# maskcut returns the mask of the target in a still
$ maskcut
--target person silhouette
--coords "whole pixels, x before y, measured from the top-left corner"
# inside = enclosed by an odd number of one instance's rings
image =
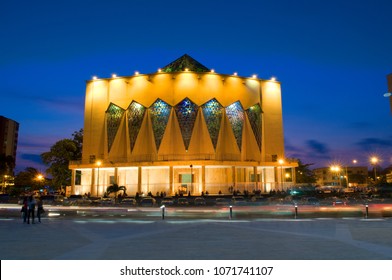
[[[32,224],[36,223],[35,222],[35,212],[36,200],[35,200],[33,195],[30,195],[28,203],[28,209],[27,224],[30,224],[30,216],[32,219]]]

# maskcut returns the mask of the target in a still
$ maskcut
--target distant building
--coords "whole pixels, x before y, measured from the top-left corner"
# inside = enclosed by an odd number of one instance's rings
[[[388,183],[392,183],[392,170],[390,173],[386,174],[386,182]]]
[[[329,167],[317,168],[313,170],[316,176],[317,180],[317,184],[321,186],[325,186],[358,187],[365,186],[367,182],[368,172],[368,167],[364,166],[349,166],[345,167],[341,167],[337,170],[333,170]],[[348,179],[348,185],[347,182],[347,177]]]
[[[254,190],[265,192],[289,187],[289,182],[285,182],[283,171],[291,170],[290,186],[295,180],[293,176],[297,163],[285,159],[284,148],[281,91],[280,83],[274,79],[260,79],[255,76],[245,77],[234,74],[219,74],[198,62],[187,54],[155,72],[148,74],[135,73],[131,76],[119,77],[114,75],[110,78],[94,78],[87,82],[86,88],[82,160],[69,163],[73,176],[71,194],[88,194],[102,196],[111,183],[126,187],[128,194],[164,193],[171,195],[183,193],[198,195],[202,193],[229,193],[235,190],[252,192]]]
[[[8,166],[8,170],[4,170],[2,175],[13,175],[15,165],[16,161],[16,155],[18,139],[19,123],[13,120],[7,118],[3,116],[0,116],[0,155],[2,159],[8,163],[4,166]],[[7,162],[10,157],[12,157],[12,162]]]

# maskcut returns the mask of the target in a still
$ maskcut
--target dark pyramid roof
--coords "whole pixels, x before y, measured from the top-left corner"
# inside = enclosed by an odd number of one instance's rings
[[[209,69],[185,53],[184,55],[169,64],[161,69],[162,72],[174,72],[185,71],[186,67],[189,71],[198,72],[210,72],[210,69]]]

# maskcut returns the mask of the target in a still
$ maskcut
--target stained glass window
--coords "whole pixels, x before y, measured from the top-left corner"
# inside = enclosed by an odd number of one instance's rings
[[[112,145],[119,127],[120,125],[121,119],[125,111],[125,110],[118,106],[112,103],[111,102],[106,112],[107,132],[108,147],[108,151],[110,151]]]
[[[159,149],[160,145],[162,139],[169,119],[171,108],[171,106],[165,102],[160,99],[157,99],[151,106],[149,109],[150,111],[151,120],[157,149]]]
[[[128,127],[129,131],[129,135],[131,150],[132,151],[136,142],[137,137],[141,127],[146,110],[146,108],[142,105],[134,101],[129,105],[127,111]]]
[[[198,108],[199,107],[188,98],[185,98],[184,100],[177,104],[174,108],[177,116],[181,131],[184,143],[186,149],[188,149],[193,129],[197,114]]]
[[[261,108],[259,104],[256,104],[247,109],[246,112],[249,120],[255,137],[260,150],[261,150],[261,141],[262,131],[261,133],[262,125],[262,112]]]
[[[226,109],[226,113],[230,123],[239,148],[241,151],[242,139],[242,134],[245,116],[245,114],[241,104],[239,101],[238,101],[225,108]]]
[[[221,122],[223,110],[223,107],[215,98],[211,100],[202,105],[202,109],[205,120],[214,148],[216,148],[217,143],[218,139]]]

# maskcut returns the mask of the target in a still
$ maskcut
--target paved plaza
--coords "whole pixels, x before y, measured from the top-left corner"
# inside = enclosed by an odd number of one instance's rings
[[[69,217],[45,217],[40,224],[24,224],[19,217],[8,216],[3,213],[0,217],[0,259],[5,260],[132,260],[193,260],[216,259],[227,260],[378,260],[392,260],[392,219],[388,218],[367,219],[359,218],[290,219],[195,219],[180,219],[169,217],[163,220],[158,216],[152,216],[145,219],[130,219],[126,217],[85,217],[81,216]]]

